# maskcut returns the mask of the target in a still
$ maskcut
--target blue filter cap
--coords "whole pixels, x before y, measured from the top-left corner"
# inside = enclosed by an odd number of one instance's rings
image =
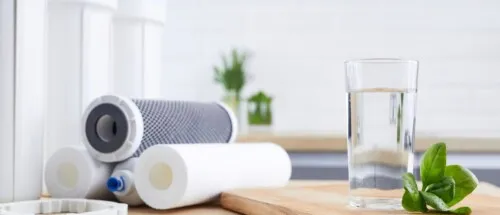
[[[110,177],[107,182],[106,184],[109,191],[114,192],[119,192],[124,191],[125,187],[125,183],[122,177]]]

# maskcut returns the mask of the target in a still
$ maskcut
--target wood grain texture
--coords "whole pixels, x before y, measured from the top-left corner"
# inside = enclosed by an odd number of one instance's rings
[[[129,215],[145,215],[149,214],[166,215],[235,215],[240,213],[233,212],[220,207],[219,203],[215,204],[205,205],[201,205],[189,207],[170,210],[156,210],[149,208],[145,206],[139,207],[129,207]],[[312,180],[294,180],[289,183],[288,187],[305,187],[321,185],[336,183],[343,183],[340,181],[334,181]]]
[[[346,182],[316,185],[296,186],[290,186],[285,188],[267,189],[249,189],[226,192],[221,195],[221,206],[229,210],[249,215],[349,215],[354,214],[375,215],[392,214],[397,215],[410,214],[402,210],[389,211],[363,210],[349,207],[347,203],[348,186]],[[481,183],[476,191],[457,206],[464,205],[470,206],[473,210],[473,214],[492,215],[496,215],[500,209],[500,205],[496,203],[500,201],[500,189],[488,184]]]
[[[346,199],[347,185],[345,181],[303,180],[293,180],[286,188],[270,189],[261,189],[239,190],[223,193],[221,197],[221,202],[217,204],[198,205],[190,207],[181,208],[170,210],[154,210],[146,206],[129,208],[129,215],[219,215],[232,215],[243,214],[256,215],[265,214],[293,215],[298,214],[302,215],[317,214],[322,215],[321,211],[317,213],[311,213],[323,208],[326,203],[327,210],[331,207],[337,208],[340,207],[340,212],[329,210],[327,214],[347,214],[345,215],[356,214],[378,215],[385,214],[407,214],[400,211],[374,213],[369,211],[351,210],[345,207]],[[500,206],[496,206],[491,202],[500,201],[500,188],[490,184],[485,183],[481,183],[475,191],[473,196],[465,199],[464,203],[472,206],[474,214],[497,214],[490,211],[499,210]],[[305,209],[289,208],[285,206],[291,201],[297,201],[298,198],[298,203],[296,202],[291,206],[301,207],[305,205]],[[283,193],[283,189],[288,190]],[[220,206],[229,208],[224,209]],[[316,192],[320,192],[319,196]]]
[[[265,134],[258,134],[238,137],[237,142],[243,143],[260,142],[273,142],[281,146],[288,151],[297,152],[347,152],[347,141],[346,137],[340,136],[304,135],[289,135],[285,134],[281,135]],[[500,139],[496,138],[462,138],[444,137],[440,138],[436,137],[420,137],[416,136],[415,151],[419,152],[423,152],[434,143],[441,142],[447,143],[447,151],[452,152],[500,152]]]
[[[215,205],[202,205],[200,206],[196,206],[176,209],[170,210],[156,210],[145,207],[139,207],[129,208],[129,215],[149,215],[153,214],[160,215],[236,215],[239,213],[229,211],[221,208]]]

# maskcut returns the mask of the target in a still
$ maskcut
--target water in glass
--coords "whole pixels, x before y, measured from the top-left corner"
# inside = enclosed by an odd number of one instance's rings
[[[359,89],[347,92],[348,116],[348,141],[349,149],[348,156],[350,191],[350,202],[352,206],[365,208],[396,209],[401,207],[401,198],[404,192],[401,177],[404,172],[413,172],[413,152],[416,94],[416,90],[385,88],[371,88],[367,89]]]

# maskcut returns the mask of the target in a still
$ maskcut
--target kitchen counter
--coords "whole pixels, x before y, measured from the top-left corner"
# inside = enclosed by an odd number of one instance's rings
[[[145,215],[149,214],[168,215],[234,215],[239,214],[220,208],[215,205],[202,205],[200,206],[196,206],[172,210],[162,211],[154,210],[146,208],[129,208],[129,215]],[[500,197],[500,188],[497,187],[485,182],[481,182],[474,192],[487,195],[496,196]],[[301,180],[299,181],[293,181],[287,186],[292,186],[319,185],[335,183],[345,183],[345,181],[327,180],[322,181],[306,180]]]
[[[176,209],[172,210],[164,211],[153,210],[145,208],[129,208],[129,215],[149,215],[153,214],[164,215],[235,215],[239,213],[237,213],[226,210],[214,205],[206,205],[202,206],[198,206]]]
[[[163,211],[150,209],[145,207],[135,208],[129,208],[129,215],[146,215],[150,214],[167,215],[235,215],[239,213],[232,212],[221,208],[215,204],[210,204],[208,205],[202,205],[189,207],[170,210]],[[327,181],[329,180],[294,180],[287,186],[295,186],[314,185],[318,185],[332,183],[343,182],[341,181],[333,180]]]
[[[242,135],[237,138],[237,142],[243,143],[258,142],[272,142],[278,144],[288,151],[293,152],[347,152],[347,141],[345,136],[310,135],[277,134],[256,133],[258,134],[246,135]],[[431,145],[438,142],[443,142],[447,143],[447,151],[452,152],[472,152],[477,153],[488,152],[486,153],[500,152],[500,139],[496,138],[468,138],[446,137],[421,137],[417,136],[415,142],[415,152],[423,152]]]

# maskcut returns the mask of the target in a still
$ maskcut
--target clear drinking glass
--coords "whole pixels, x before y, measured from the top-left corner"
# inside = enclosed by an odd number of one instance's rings
[[[377,209],[401,209],[401,198],[404,192],[402,182],[402,174],[406,172],[413,172],[413,163],[414,159],[413,150],[415,135],[415,113],[417,101],[418,62],[414,60],[390,59],[361,59],[345,61],[348,120],[347,124],[348,156],[348,168],[350,188],[349,193],[349,204],[355,207]]]

